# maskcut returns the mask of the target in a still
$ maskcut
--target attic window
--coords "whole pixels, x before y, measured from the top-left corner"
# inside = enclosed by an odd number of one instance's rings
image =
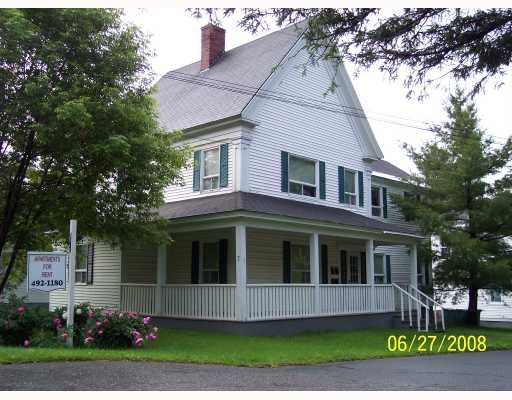
[[[219,188],[219,173],[220,169],[219,148],[217,147],[212,149],[206,150],[203,153],[203,190],[211,190]]]

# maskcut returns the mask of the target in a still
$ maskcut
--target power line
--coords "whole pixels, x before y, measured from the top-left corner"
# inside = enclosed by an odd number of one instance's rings
[[[262,89],[253,86],[217,79],[202,77],[177,71],[173,71],[161,76],[164,78],[216,89],[223,90],[250,96],[254,96],[320,110],[338,113],[358,118],[371,119],[381,122],[430,132],[437,133],[432,127],[418,126],[386,119],[371,117],[367,116],[362,108],[341,105],[336,103],[310,98],[289,93]],[[428,124],[426,121],[422,121],[381,113],[376,113],[378,114],[397,119]],[[464,131],[454,130],[454,133],[458,133],[461,138]],[[496,143],[503,144],[506,142],[495,140]],[[508,139],[500,136],[493,136],[496,138]]]

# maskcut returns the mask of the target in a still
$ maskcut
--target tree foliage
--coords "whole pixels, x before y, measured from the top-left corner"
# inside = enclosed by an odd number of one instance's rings
[[[447,108],[448,120],[444,125],[437,127],[436,139],[425,144],[419,151],[406,147],[419,172],[408,180],[414,188],[414,196],[395,197],[394,200],[406,215],[418,224],[427,235],[437,235],[450,249],[449,256],[440,260],[434,272],[435,284],[442,289],[459,288],[469,290],[469,312],[476,313],[478,289],[489,288],[512,289],[512,244],[509,240],[512,235],[512,186],[511,182],[512,138],[502,146],[498,146],[479,128],[475,107],[460,90],[450,97],[450,103]]]
[[[475,78],[474,94],[480,90],[487,79],[504,73],[512,58],[512,9],[448,9],[406,8],[392,13],[388,10],[375,8],[352,9],[326,8],[274,8],[268,9],[250,8],[240,9],[228,8],[224,9],[192,9],[194,15],[208,14],[215,22],[221,17],[239,16],[239,26],[253,33],[268,27],[268,20],[272,19],[280,26],[308,19],[309,28],[305,35],[307,46],[313,56],[334,60],[338,62],[349,61],[358,66],[366,68],[374,65],[394,78],[398,77],[401,70],[406,68],[407,74],[404,82],[410,90],[410,94],[421,86],[425,87],[442,76],[449,75],[457,79],[465,80]]]
[[[66,237],[70,218],[78,219],[79,235],[106,239],[114,241],[128,239],[164,241],[169,239],[165,222],[156,216],[155,210],[163,201],[163,189],[170,183],[179,182],[179,172],[186,159],[186,150],[172,146],[178,135],[166,132],[159,126],[151,93],[147,42],[139,30],[122,22],[120,11],[101,9],[0,9],[0,171],[0,252],[7,250],[12,254],[8,265],[12,267],[19,250],[47,245],[54,240]]]

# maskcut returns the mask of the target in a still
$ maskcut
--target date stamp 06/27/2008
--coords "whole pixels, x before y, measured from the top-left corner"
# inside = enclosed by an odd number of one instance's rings
[[[391,352],[430,352],[434,353],[447,352],[485,352],[487,349],[487,338],[483,335],[476,336],[472,335],[438,335],[416,334],[412,336],[400,335],[390,335],[387,339],[387,350]]]

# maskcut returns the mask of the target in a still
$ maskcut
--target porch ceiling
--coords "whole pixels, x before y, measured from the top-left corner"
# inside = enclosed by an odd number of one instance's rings
[[[385,223],[376,219],[371,218],[340,208],[331,207],[247,192],[233,192],[224,194],[198,198],[165,204],[159,210],[160,216],[167,219],[179,219],[191,217],[205,216],[240,211],[250,212],[322,222],[333,223],[345,226],[356,227],[370,230],[380,233],[419,236],[420,234],[417,230],[394,224]]]

